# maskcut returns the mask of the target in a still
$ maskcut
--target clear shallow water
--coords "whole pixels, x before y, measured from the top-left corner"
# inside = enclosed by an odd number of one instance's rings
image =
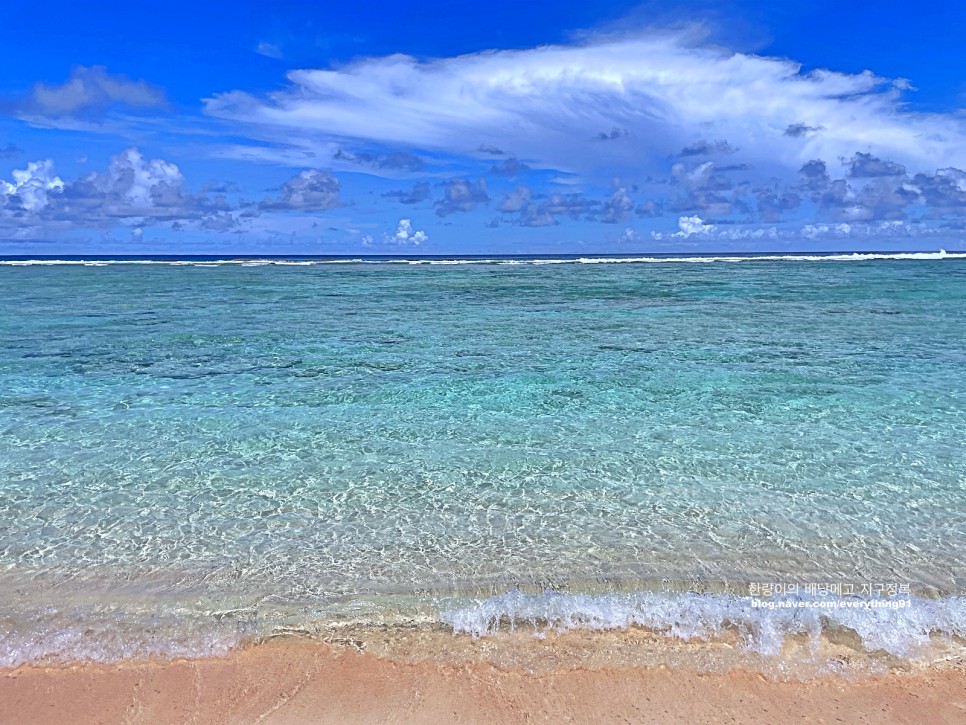
[[[693,590],[718,603],[746,593],[753,582],[899,583],[939,601],[914,627],[904,618],[886,626],[962,635],[966,563],[966,260],[915,255],[906,259],[788,259],[619,264],[515,260],[466,264],[419,263],[56,265],[0,265],[0,611],[3,621],[2,662],[61,657],[214,651],[281,622],[296,628],[352,611],[372,617],[396,597],[429,617],[470,617],[474,634],[508,589],[548,587],[595,593],[601,606],[639,591]],[[700,627],[727,620],[729,604],[677,611],[677,598],[671,609]],[[535,597],[520,620],[545,619],[548,600]]]

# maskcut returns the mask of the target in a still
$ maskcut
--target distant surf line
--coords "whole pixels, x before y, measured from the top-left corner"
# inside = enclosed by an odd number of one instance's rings
[[[211,267],[232,266],[248,267],[265,266],[310,266],[360,264],[385,264],[423,266],[462,266],[466,265],[525,266],[583,264],[728,263],[759,262],[860,262],[893,260],[914,261],[966,260],[966,252],[950,252],[940,250],[935,252],[864,253],[790,254],[677,255],[659,256],[586,256],[532,257],[510,256],[470,257],[413,257],[279,258],[271,257],[138,259],[122,258],[14,258],[0,259],[0,266],[80,266],[97,267],[119,265],[149,265]]]

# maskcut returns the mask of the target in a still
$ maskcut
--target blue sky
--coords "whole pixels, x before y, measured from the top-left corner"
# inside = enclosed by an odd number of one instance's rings
[[[104,2],[93,7],[54,0],[42,9],[23,3],[5,9],[0,35],[8,60],[0,82],[0,254],[405,254],[572,253],[757,250],[966,249],[966,55],[960,39],[966,24],[966,7],[958,3],[909,3],[755,2],[751,0],[545,3],[190,3]]]

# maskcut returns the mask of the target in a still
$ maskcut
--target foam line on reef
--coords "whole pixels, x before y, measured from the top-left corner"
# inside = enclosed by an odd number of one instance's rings
[[[569,258],[450,258],[392,258],[297,259],[262,258],[214,259],[32,259],[0,260],[0,266],[75,266],[152,265],[215,267],[222,266],[301,266],[367,264],[440,265],[444,266],[487,265],[517,266],[561,264],[637,264],[660,263],[729,263],[783,261],[806,262],[861,262],[891,260],[926,261],[966,259],[966,253],[939,251],[933,252],[810,254],[792,254],[660,256],[628,256],[624,257],[600,256]]]

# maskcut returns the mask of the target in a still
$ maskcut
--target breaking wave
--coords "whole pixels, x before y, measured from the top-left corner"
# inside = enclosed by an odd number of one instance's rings
[[[957,596],[939,599],[926,599],[914,596],[871,599],[811,596],[756,598],[712,593],[614,593],[591,595],[551,592],[529,594],[514,590],[497,596],[467,602],[441,612],[441,620],[452,627],[455,633],[479,637],[520,629],[530,629],[536,636],[555,631],[581,630],[598,631],[641,627],[681,641],[715,641],[727,632],[736,632],[743,647],[764,656],[777,656],[789,635],[806,635],[814,652],[823,635],[839,629],[855,632],[867,652],[883,651],[898,657],[912,656],[937,639],[966,638],[966,598]]]
[[[670,256],[608,256],[525,258],[490,257],[468,258],[380,258],[376,257],[295,259],[268,258],[194,259],[14,259],[0,260],[0,266],[79,266],[142,265],[193,266],[204,267],[233,266],[249,267],[260,266],[302,266],[364,264],[440,265],[445,266],[480,265],[524,266],[562,264],[738,263],[779,261],[798,262],[832,262],[897,260],[928,261],[966,259],[966,252],[950,252],[940,250],[935,252],[810,254],[699,255]]]

